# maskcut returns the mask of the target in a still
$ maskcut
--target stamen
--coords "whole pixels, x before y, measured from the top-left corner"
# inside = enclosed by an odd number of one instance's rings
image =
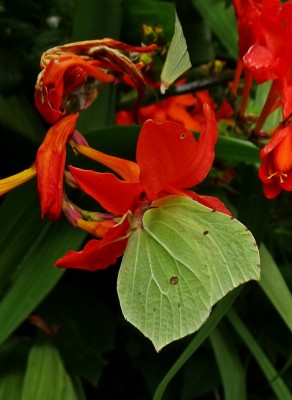
[[[280,183],[283,183],[284,182],[284,178],[285,178],[289,175],[286,173],[275,172],[268,176],[268,179],[272,179],[274,177],[279,177]]]

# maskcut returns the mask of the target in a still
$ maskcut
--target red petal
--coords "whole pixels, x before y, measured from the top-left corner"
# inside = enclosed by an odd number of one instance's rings
[[[140,180],[143,187],[146,191],[149,198],[154,199],[163,188],[169,185],[179,189],[191,187],[196,185],[204,179],[210,170],[214,157],[214,147],[218,136],[215,117],[213,112],[209,106],[205,103],[204,107],[205,127],[197,143],[191,132],[186,131],[183,125],[169,121],[159,124],[151,120],[146,121],[141,130],[137,147],[137,161],[140,167]]]
[[[101,173],[93,171],[81,169],[69,166],[69,169],[74,178],[82,190],[92,197],[105,209],[111,213],[120,215],[124,214],[129,210],[134,210],[135,206],[135,201],[141,192],[141,185],[137,182],[126,182],[119,179],[112,173]]]
[[[292,132],[290,124],[289,127],[290,128],[288,133],[274,150],[274,163],[277,170],[277,171],[282,172],[286,172],[291,169],[292,169]]]
[[[279,76],[285,72],[285,67],[282,60],[276,56],[271,52],[269,48],[257,44],[252,46],[245,55],[243,59],[245,67],[252,71],[255,79],[258,84],[269,80],[273,80],[279,78]]]
[[[195,200],[201,204],[214,210],[228,215],[232,215],[230,211],[226,208],[223,202],[219,199],[215,197],[209,196],[201,196],[194,192],[190,191],[184,191],[184,193],[191,197]]]
[[[122,224],[110,229],[105,235],[102,240],[90,240],[80,252],[70,251],[62,258],[56,261],[55,266],[61,268],[73,268],[94,271],[100,269],[104,269],[116,262],[118,257],[122,255],[127,245],[127,234],[129,226],[127,218]]]
[[[283,127],[280,125],[275,131],[271,139],[267,145],[261,149],[260,154],[260,158],[262,158],[262,159],[272,151],[284,140],[287,135],[292,135],[292,128],[291,124],[287,125],[288,126]]]
[[[263,188],[266,198],[270,199],[274,198],[279,195],[282,190],[278,180],[274,180],[270,182],[272,183],[263,184]]]
[[[292,191],[292,171],[290,171],[286,174],[289,175],[283,179],[285,180],[281,183],[281,187],[285,190],[288,191]]]
[[[41,115],[45,118],[47,122],[54,123],[64,114],[64,111],[62,105],[64,95],[67,91],[65,86],[70,87],[71,90],[82,83],[78,78],[78,74],[72,74],[72,78],[69,82],[65,82],[65,74],[75,68],[80,69],[80,73],[84,76],[83,83],[87,75],[91,76],[98,80],[108,83],[114,80],[113,76],[105,73],[95,64],[99,64],[98,61],[87,61],[76,55],[72,54],[66,54],[50,61],[50,62],[39,79],[42,81],[37,83],[37,89],[35,93],[35,103],[37,108]]]
[[[264,157],[262,162],[259,168],[258,175],[260,180],[264,183],[270,184],[271,180],[270,176],[275,172],[275,168],[274,166],[272,157],[269,155],[268,155]]]
[[[38,189],[41,203],[42,217],[46,215],[52,220],[57,220],[61,214],[63,195],[63,178],[66,155],[66,146],[68,139],[73,132],[78,118],[78,114],[72,114],[63,118],[50,128],[43,142],[37,151],[36,162]]]

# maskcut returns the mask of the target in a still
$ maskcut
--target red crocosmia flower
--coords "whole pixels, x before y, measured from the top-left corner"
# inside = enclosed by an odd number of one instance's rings
[[[125,44],[121,42],[110,39],[104,39],[102,40],[97,40],[78,42],[56,47],[48,50],[42,56],[40,65],[42,70],[39,75],[36,83],[35,100],[36,107],[48,123],[55,123],[63,116],[70,113],[75,113],[89,106],[98,94],[98,90],[105,84],[112,82],[117,82],[122,79],[127,80],[133,84],[137,89],[138,93],[138,104],[144,92],[145,88],[145,84],[142,74],[140,70],[143,66],[141,62],[136,65],[125,53],[136,52],[134,54],[152,52],[156,50],[158,46],[154,45],[141,47],[131,46]]]
[[[208,103],[213,110],[216,105],[209,95],[207,91],[202,91],[194,94],[189,94],[173,96],[155,103],[149,106],[141,107],[138,113],[139,121],[142,123],[149,119],[153,119],[157,122],[174,121],[178,122],[184,125],[186,129],[199,132],[203,129],[204,125],[203,104]],[[116,113],[116,122],[120,125],[130,125],[134,123],[133,112],[129,110],[121,110]]]
[[[275,104],[277,97],[281,96],[283,111],[283,119],[287,118],[290,114],[292,110],[292,101],[291,97],[292,85],[292,63],[291,46],[292,28],[291,24],[292,18],[292,2],[289,1],[283,4],[279,2],[273,1],[278,4],[278,10],[272,10],[272,13],[268,12],[263,13],[261,19],[261,33],[260,40],[251,47],[243,58],[245,67],[249,69],[258,83],[270,80],[275,81],[270,90],[274,92],[273,100]]]
[[[146,210],[151,207],[151,202],[166,195],[175,195],[188,196],[209,207],[225,213],[230,214],[220,200],[209,196],[201,196],[187,189],[195,186],[205,179],[211,167],[214,157],[214,147],[218,136],[215,116],[210,107],[206,104],[203,109],[205,118],[205,127],[197,142],[192,133],[186,130],[183,125],[170,121],[158,123],[150,119],[144,123],[138,139],[136,155],[137,163],[112,157],[111,168],[124,179],[120,179],[112,173],[101,173],[93,171],[88,171],[73,167],[69,167],[71,174],[81,189],[97,201],[109,213],[121,216],[121,222],[107,231],[102,240],[91,240],[81,252],[72,251],[56,262],[56,267],[88,269],[92,271],[106,267],[114,262],[123,252],[127,244],[127,240],[131,230],[131,220],[139,221]],[[93,158],[108,166],[110,162],[108,155],[98,152]],[[82,153],[83,147],[77,145],[76,150]],[[119,169],[120,162],[122,166],[121,173]],[[129,167],[126,172],[127,162]]]
[[[264,192],[266,197],[270,199],[275,197],[283,190],[292,191],[292,156],[291,158],[292,150],[292,127],[290,122],[286,126],[280,125],[275,131],[269,143],[261,150],[260,155],[262,162],[259,169],[259,177],[263,183]]]
[[[239,57],[241,60],[248,51],[250,47],[261,40],[263,35],[261,29],[263,21],[269,21],[270,19],[277,18],[279,9],[281,4],[280,0],[232,0],[235,12],[239,37],[238,43],[239,51]]]
[[[63,179],[66,155],[66,145],[70,136],[73,134],[78,117],[78,114],[71,114],[63,118],[50,128],[43,142],[38,150],[35,163],[37,172],[38,191],[40,197],[42,218],[46,215],[52,220],[57,220],[59,217],[62,209],[63,193]]]
[[[203,105],[207,103],[214,111],[216,107],[216,104],[210,96],[207,90],[206,90],[191,94],[173,96],[149,106],[141,107],[138,113],[140,123],[143,123],[148,119],[152,119],[157,122],[174,121],[181,123],[189,130],[199,132],[204,128],[205,119],[203,111]],[[119,125],[131,125],[135,123],[133,116],[133,112],[130,110],[119,110],[116,114],[116,123]],[[229,120],[234,113],[234,111],[230,104],[224,100],[215,115],[217,121],[224,119]]]
[[[104,72],[98,67],[99,63],[93,60],[85,60],[78,56],[73,54],[64,54],[59,57],[51,60],[45,69],[39,75],[36,87],[35,96],[35,104],[37,109],[47,122],[54,123],[66,114],[68,108],[77,106],[77,110],[85,108],[89,105],[88,96],[92,95],[92,91],[103,83],[114,82],[114,77]],[[98,83],[92,86],[91,91],[82,93],[82,89],[87,81],[88,82],[89,77],[94,78]]]
[[[233,0],[233,4],[236,12],[239,35],[239,52],[240,56],[232,90],[235,95],[242,69],[244,68],[245,72],[245,77],[244,86],[240,111],[240,115],[244,114],[253,78],[259,84],[268,81],[273,81],[267,100],[254,130],[255,134],[259,132],[268,115],[280,104],[279,99],[282,101],[283,113],[283,118],[287,118],[292,110],[291,90],[292,84],[292,58],[290,49],[290,45],[292,32],[291,22],[292,18],[292,2],[288,1],[282,4],[280,0]]]
[[[225,100],[224,99],[222,103],[216,112],[215,114],[216,118],[217,121],[226,120],[227,120],[230,125],[234,125],[234,121],[230,119],[234,114],[234,110],[230,104]]]

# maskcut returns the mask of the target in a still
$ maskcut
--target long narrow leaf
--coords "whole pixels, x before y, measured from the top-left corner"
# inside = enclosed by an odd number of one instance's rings
[[[226,7],[225,1],[211,0],[192,0],[193,5],[194,5],[202,16],[207,22],[211,28],[218,37],[223,45],[227,50],[229,54],[233,59],[237,60],[238,54],[238,48],[237,44],[238,36],[236,24],[233,7],[232,6]]]
[[[259,163],[260,159],[259,158],[259,148],[250,142],[246,140],[238,139],[230,137],[219,137],[215,149],[216,157],[228,161],[242,162],[251,163]]]
[[[210,335],[210,339],[215,355],[219,369],[222,379],[224,390],[225,397],[223,398],[226,400],[244,400],[246,397],[245,377],[244,370],[237,352],[232,343],[225,338],[224,333],[219,327],[216,327]]]
[[[77,41],[93,39],[102,39],[106,37],[119,39],[122,12],[121,11],[121,0],[111,0],[110,7],[108,7],[108,0],[76,0],[74,4],[73,31],[73,36],[72,41]],[[116,95],[116,86],[110,85],[101,90],[95,102],[87,109],[81,112],[78,122],[78,128],[82,133],[86,130],[103,126],[114,122]]]
[[[184,365],[187,361],[207,338],[211,333],[229,309],[243,288],[239,287],[231,292],[223,299],[218,304],[205,324],[198,332],[175,363],[166,374],[158,386],[156,390],[154,395],[153,400],[162,400],[165,391],[169,383],[178,372]]]
[[[19,371],[17,372],[12,372],[2,377],[0,377],[0,400],[14,400],[19,399],[21,395],[21,391],[23,380],[23,375]]]
[[[260,252],[261,264],[262,272],[261,279],[258,283],[278,312],[287,326],[292,333],[292,295],[282,275],[273,258],[263,243],[260,248]]]
[[[67,373],[57,350],[53,345],[48,343],[40,345],[35,345],[31,350],[29,356],[28,363],[25,375],[22,393],[21,400],[30,400],[34,399],[47,400],[77,400],[71,379]]]
[[[271,386],[278,400],[291,400],[292,394],[276,370],[263,351],[242,321],[238,316],[234,310],[230,310],[227,317],[233,327],[238,334],[252,353],[263,372]]]
[[[0,224],[6,229],[2,229],[0,240],[0,289],[3,288],[11,277],[18,265],[22,260],[24,255],[37,238],[41,230],[44,229],[46,224],[40,219],[40,211],[38,203],[38,199],[35,186],[31,183],[27,183],[23,187],[16,189],[6,197],[0,208]]]
[[[0,400],[15,400],[21,398],[21,393],[23,382],[24,374],[30,343],[27,339],[17,339],[15,340],[7,341],[0,349]]]
[[[57,224],[49,224],[47,228],[42,231],[41,235],[34,245],[23,259],[23,264],[15,282],[0,303],[0,343],[4,341],[42,300],[46,296],[59,280],[63,274],[65,270],[58,270],[53,267],[55,261],[69,249],[78,247],[81,243],[85,236],[84,231],[68,231],[68,226],[66,222],[61,222]]]
[[[28,139],[33,143],[40,143],[43,137],[44,133],[44,126],[36,110],[24,95],[20,94],[17,95],[5,96],[0,95],[0,115],[1,123],[24,137]]]

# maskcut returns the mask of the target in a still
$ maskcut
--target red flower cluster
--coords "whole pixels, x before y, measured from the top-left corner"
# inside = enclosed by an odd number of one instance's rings
[[[159,124],[150,119],[144,123],[139,136],[136,155],[137,163],[110,156],[81,145],[75,145],[76,151],[86,155],[107,166],[120,175],[121,179],[111,173],[102,173],[80,169],[71,166],[69,169],[75,182],[79,188],[97,201],[112,217],[112,221],[120,221],[107,227],[101,240],[96,239],[90,240],[83,250],[79,252],[71,251],[56,263],[57,267],[86,269],[91,271],[104,268],[114,263],[119,256],[124,252],[131,230],[141,222],[143,214],[151,205],[154,200],[169,195],[176,195],[187,196],[213,209],[230,214],[223,204],[219,199],[208,196],[201,196],[187,189],[195,186],[205,179],[211,167],[214,157],[214,149],[218,134],[214,113],[206,103],[203,108],[205,120],[205,127],[198,140],[180,124],[170,121]],[[104,221],[95,223],[95,228],[104,227]],[[77,217],[76,225],[80,226],[80,221]]]
[[[269,199],[276,196],[283,190],[292,191],[291,176],[291,169],[292,133],[289,119],[292,112],[292,55],[291,48],[292,26],[292,1],[288,1],[282,4],[280,0],[233,0],[237,20],[239,35],[239,59],[232,91],[235,95],[241,72],[244,68],[245,78],[240,114],[244,114],[253,78],[258,84],[272,80],[270,92],[254,130],[255,134],[259,133],[267,117],[277,106],[282,105],[283,122],[275,129],[271,141],[262,150],[260,154],[262,161],[259,172],[259,176],[264,185],[264,193]]]
[[[167,98],[145,107],[141,107],[138,112],[138,117],[141,124],[150,118],[158,122],[175,121],[184,125],[186,129],[198,132],[202,130],[204,126],[203,104],[208,104],[214,111],[216,107],[216,104],[209,94],[210,93],[206,90],[192,94],[178,95]],[[132,110],[119,110],[116,114],[116,121],[118,125],[131,125],[135,123]],[[233,114],[233,109],[225,100],[215,114],[217,120],[226,119],[230,118]]]
[[[0,182],[0,194],[3,194],[15,187],[37,175],[39,193],[42,212],[42,216],[47,216],[53,220],[57,220],[61,213],[65,196],[63,192],[63,178],[65,170],[66,147],[70,139],[86,144],[85,139],[75,129],[80,110],[88,107],[96,97],[100,88],[106,84],[112,82],[116,83],[123,80],[136,87],[138,93],[137,108],[144,93],[145,83],[141,71],[143,64],[139,59],[139,55],[152,54],[158,48],[155,44],[142,47],[130,46],[124,43],[110,39],[104,39],[73,43],[51,49],[45,52],[41,59],[41,71],[37,79],[35,94],[35,104],[38,110],[45,120],[53,125],[48,131],[46,136],[37,153],[36,160],[32,167],[14,176],[5,179]],[[136,63],[131,60],[133,53],[136,58]]]
[[[260,155],[263,161],[259,169],[259,176],[263,184],[264,192],[267,198],[274,198],[283,190],[292,191],[292,129],[291,122],[289,121],[281,125],[275,130],[275,131],[269,143],[261,150]]]

